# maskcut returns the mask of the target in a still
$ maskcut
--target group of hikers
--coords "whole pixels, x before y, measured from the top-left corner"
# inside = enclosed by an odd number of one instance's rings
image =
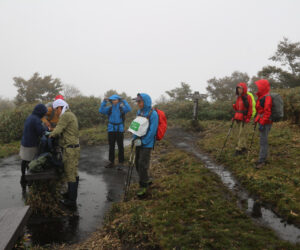
[[[67,192],[63,194],[63,199],[61,201],[65,206],[73,208],[76,207],[79,180],[78,169],[80,154],[79,133],[78,122],[77,118],[70,108],[62,95],[58,95],[52,103],[36,105],[32,113],[25,121],[20,151],[22,179],[25,179],[25,175],[31,163],[38,157],[41,137],[46,135],[49,139],[54,138],[58,139],[58,143],[62,153],[62,161],[64,170],[63,181],[67,183]],[[132,145],[135,146],[135,164],[139,177],[140,188],[137,193],[137,196],[142,197],[146,194],[147,189],[150,184],[148,171],[150,163],[151,151],[154,147],[159,123],[159,118],[156,109],[152,109],[152,101],[150,96],[144,93],[140,93],[134,99],[138,107],[137,117],[144,117],[148,124],[147,128],[142,136],[133,135],[141,129],[135,127],[133,133]],[[110,168],[115,167],[115,145],[117,142],[118,148],[118,170],[124,169],[124,144],[123,144],[125,128],[125,115],[132,110],[127,101],[118,95],[113,95],[108,98],[105,98],[101,104],[99,111],[100,113],[108,116],[109,162],[105,167]],[[144,124],[139,124],[141,128]]]
[[[236,123],[239,130],[238,135],[238,140],[235,154],[236,156],[245,154],[249,149],[247,145],[247,139],[249,132],[248,126],[252,119],[254,123],[254,132],[257,125],[258,125],[260,136],[260,148],[258,161],[254,164],[257,169],[262,168],[267,163],[268,149],[268,136],[272,126],[272,123],[280,120],[283,116],[283,105],[282,98],[277,94],[270,94],[270,85],[269,81],[265,79],[262,79],[255,82],[257,89],[257,98],[256,102],[252,93],[248,92],[248,88],[246,83],[239,83],[236,88],[236,95],[237,97],[236,102],[233,106],[235,113],[232,124]]]
[[[53,102],[46,105],[42,104],[36,105],[32,113],[25,122],[20,152],[22,176],[24,176],[30,162],[34,160],[37,156],[41,136],[46,136],[50,138],[57,138],[59,146],[62,151],[62,160],[64,171],[64,180],[67,184],[67,191],[64,195],[63,204],[70,207],[76,207],[79,178],[78,173],[78,168],[80,152],[78,121],[75,115],[69,107],[63,96],[58,95]],[[239,83],[236,88],[237,101],[233,106],[235,113],[232,121],[238,125],[238,140],[235,155],[241,155],[247,152],[247,146],[248,126],[252,119],[259,126],[260,136],[260,147],[259,158],[256,164],[256,168],[262,168],[266,163],[268,152],[268,135],[272,126],[272,115],[273,101],[270,91],[270,85],[267,80],[262,79],[255,82],[258,89],[256,94],[258,98],[256,102],[252,94],[248,91],[246,83]],[[164,123],[161,119],[164,115],[162,111],[153,108],[151,98],[148,94],[140,93],[134,99],[138,107],[137,117],[130,125],[129,131],[133,133],[132,145],[135,146],[135,165],[139,178],[139,183],[140,187],[137,193],[137,197],[143,197],[146,193],[148,188],[151,183],[148,172],[150,163],[151,153],[156,141],[161,139],[166,129],[166,118]],[[127,101],[118,95],[113,95],[104,99],[98,111],[108,117],[109,164],[104,167],[109,168],[115,168],[115,145],[117,142],[118,148],[118,161],[117,168],[120,170],[124,168],[124,149],[125,115],[132,110]]]

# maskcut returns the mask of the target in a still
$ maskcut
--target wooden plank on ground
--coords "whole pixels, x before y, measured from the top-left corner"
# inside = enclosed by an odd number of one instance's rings
[[[56,179],[58,177],[56,171],[53,169],[45,171],[44,172],[36,173],[28,173],[25,175],[25,179],[28,181],[46,180]]]
[[[12,249],[15,245],[18,239],[21,235],[26,224],[30,216],[30,209],[29,205],[24,207],[17,207],[5,209],[0,210],[0,249],[3,250],[8,250]]]

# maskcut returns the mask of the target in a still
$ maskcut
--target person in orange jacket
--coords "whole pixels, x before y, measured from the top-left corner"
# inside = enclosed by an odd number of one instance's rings
[[[260,138],[260,146],[259,159],[257,163],[256,164],[256,168],[260,168],[264,166],[265,165],[268,154],[268,136],[272,126],[271,113],[272,115],[272,98],[270,95],[270,85],[269,81],[265,79],[262,79],[255,82],[255,83],[258,89],[258,91],[256,94],[258,97],[256,104],[257,115],[254,122],[259,124]]]
[[[46,106],[48,110],[46,114],[42,119],[42,121],[49,130],[53,130],[56,126],[58,122],[59,118],[59,117],[56,113],[52,106],[53,103],[51,102],[47,104],[46,105]],[[62,95],[58,95],[55,97],[55,101],[59,99],[64,100],[64,97]]]
[[[248,89],[246,83],[239,83],[236,88],[236,92],[237,98],[236,103],[232,105],[235,111],[236,111],[233,119],[237,122],[238,127],[239,131],[238,136],[238,141],[236,149],[235,155],[239,155],[243,154],[247,152],[247,135],[248,137],[247,126],[251,119],[253,109],[252,108],[252,99],[247,93]]]

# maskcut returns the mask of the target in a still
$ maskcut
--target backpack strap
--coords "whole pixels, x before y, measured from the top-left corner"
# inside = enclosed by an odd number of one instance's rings
[[[147,118],[149,121],[152,114],[154,109],[152,107],[151,110],[150,110],[148,115]]]
[[[272,96],[269,94],[265,95],[264,97],[260,99],[260,103],[261,107],[263,107],[264,109],[265,101],[265,100],[267,96]]]

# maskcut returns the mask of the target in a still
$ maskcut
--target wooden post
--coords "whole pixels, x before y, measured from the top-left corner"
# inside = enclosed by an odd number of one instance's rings
[[[200,93],[197,91],[195,91],[193,95],[194,106],[193,111],[193,120],[198,120],[198,106],[200,97]]]

